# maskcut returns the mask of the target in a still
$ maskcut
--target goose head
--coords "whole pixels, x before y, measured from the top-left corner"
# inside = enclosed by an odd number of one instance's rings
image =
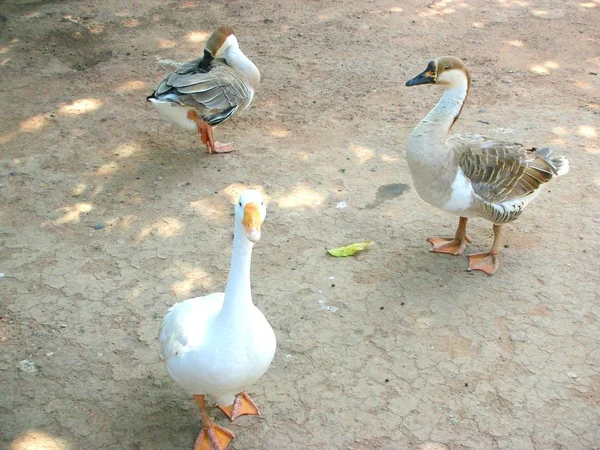
[[[236,229],[238,229],[238,225],[242,225],[245,232],[245,236],[250,242],[255,243],[259,241],[261,236],[260,228],[266,216],[266,209],[261,193],[255,190],[247,190],[242,192],[235,207],[235,213]]]
[[[239,44],[235,36],[232,28],[225,26],[221,26],[212,34],[207,42],[205,50],[209,52],[213,58],[221,58],[230,47],[239,48]]]
[[[463,62],[459,58],[451,56],[444,56],[430,61],[425,70],[413,78],[406,82],[405,86],[412,86],[424,84],[437,84],[450,88],[459,86],[466,81],[470,87],[471,78],[469,70]]]

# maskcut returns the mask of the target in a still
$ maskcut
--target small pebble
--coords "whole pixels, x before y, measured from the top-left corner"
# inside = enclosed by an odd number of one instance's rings
[[[390,380],[386,378],[385,381],[387,384]]]
[[[335,287],[336,286],[333,282],[331,285],[331,287]]]
[[[262,21],[266,24],[274,23],[274,20],[270,18],[266,18]]]
[[[94,229],[97,230],[101,230],[105,228],[107,226],[104,224],[96,224],[95,226],[94,224]]]
[[[405,304],[405,302],[401,302],[401,305],[404,306]]]
[[[590,75],[598,75],[598,72],[594,71],[589,72]]]
[[[13,170],[12,169],[9,173],[10,176],[12,176],[16,174],[17,173]]]
[[[465,383],[464,386],[467,387],[470,385],[467,383]]]
[[[509,244],[504,244],[504,248],[509,248]]]
[[[384,306],[382,306],[381,305],[380,310],[384,310]]]

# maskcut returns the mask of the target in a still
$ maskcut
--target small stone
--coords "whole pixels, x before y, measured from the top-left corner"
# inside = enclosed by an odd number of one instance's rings
[[[509,244],[504,244],[504,248],[509,248]]]
[[[405,304],[405,302],[401,302],[401,305],[404,306]]]
[[[337,203],[336,208],[339,209],[343,209],[347,207],[347,203],[345,201],[341,201]]]
[[[274,20],[270,18],[266,18],[262,21],[266,24],[274,23]]]
[[[568,372],[567,375],[568,377],[573,379],[578,377],[578,375],[574,372]]]
[[[33,373],[37,372],[37,368],[34,362],[29,360],[21,360],[17,366],[21,371],[29,373]]]
[[[331,285],[331,287],[335,287],[336,286],[333,282]]]
[[[13,176],[17,173],[13,170],[11,170],[9,173],[10,176]]]
[[[385,380],[386,384],[387,383],[390,381],[387,377]]]
[[[592,75],[598,75],[598,72],[594,71],[590,71],[589,74]]]
[[[94,225],[94,229],[97,230],[101,230],[105,228],[106,226],[105,224],[102,223]]]
[[[384,310],[384,306],[380,306],[380,310]]]

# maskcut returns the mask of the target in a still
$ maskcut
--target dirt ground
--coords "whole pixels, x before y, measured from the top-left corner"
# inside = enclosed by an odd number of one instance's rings
[[[228,273],[232,228],[232,202],[243,186],[258,187],[266,193],[269,211],[253,261],[253,296],[278,334],[278,351],[269,372],[249,390],[262,410],[262,418],[243,417],[231,425],[217,409],[210,409],[217,422],[237,433],[230,449],[348,449],[600,449],[600,199],[600,33],[600,0],[566,1],[497,0],[383,1],[141,1],[11,1],[0,4],[0,144],[0,241],[1,349],[0,442],[8,449],[190,449],[201,425],[194,402],[171,381],[159,356],[158,325],[168,307],[179,300],[222,290]],[[436,87],[404,88],[405,81],[423,70],[430,59],[447,53],[461,57],[471,66],[472,92],[454,131],[478,133],[537,146],[550,144],[570,159],[571,173],[553,182],[516,222],[506,227],[501,269],[494,277],[466,272],[467,258],[429,254],[426,237],[452,234],[457,220],[421,201],[412,187],[405,157],[406,136],[442,94]],[[236,142],[236,153],[209,156],[197,137],[163,122],[144,98],[172,65],[198,56],[209,33],[222,23],[233,26],[243,49],[262,71],[262,83],[250,111],[216,130],[217,139]],[[323,248],[368,239],[376,242],[372,249],[352,259],[328,258]],[[481,220],[470,221],[471,253],[491,246],[491,225]]]

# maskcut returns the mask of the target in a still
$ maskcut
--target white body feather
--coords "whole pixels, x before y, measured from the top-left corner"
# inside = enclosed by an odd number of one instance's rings
[[[191,394],[208,394],[220,405],[232,405],[235,395],[259,379],[267,370],[274,356],[276,345],[275,334],[261,311],[253,305],[244,321],[251,327],[241,327],[219,320],[219,313],[223,307],[224,293],[215,293],[207,296],[190,299],[173,306],[163,320],[160,332],[160,341],[168,372],[176,383]]]
[[[194,109],[192,108],[184,107],[172,101],[153,98],[149,99],[153,104],[163,119],[184,129],[191,131],[199,131],[196,123],[188,119],[188,112]]]

